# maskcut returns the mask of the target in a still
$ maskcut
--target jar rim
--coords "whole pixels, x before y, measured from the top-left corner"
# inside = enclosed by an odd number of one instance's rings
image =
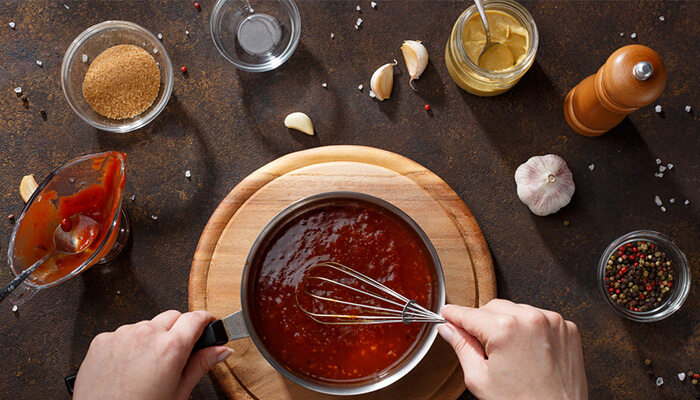
[[[501,71],[491,71],[483,68],[473,62],[468,56],[465,51],[462,38],[464,27],[471,18],[478,13],[476,6],[472,5],[461,14],[454,26],[452,35],[455,39],[456,45],[456,56],[459,60],[481,76],[489,79],[498,80],[508,79],[519,75],[526,71],[531,65],[534,60],[538,48],[539,38],[537,27],[533,17],[527,9],[520,4],[512,0],[486,0],[482,2],[486,11],[490,9],[494,10],[504,11],[518,20],[528,32],[529,38],[528,48],[525,57],[522,61],[511,68]]]

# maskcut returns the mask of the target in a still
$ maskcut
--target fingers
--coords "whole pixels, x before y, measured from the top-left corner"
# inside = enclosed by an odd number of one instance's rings
[[[188,350],[187,351],[189,352],[198,338],[199,338],[207,324],[216,319],[211,314],[205,311],[195,311],[193,312],[185,313],[179,317],[170,330],[170,333],[177,335]]]
[[[183,400],[188,399],[190,394],[195,386],[210,369],[218,363],[223,361],[233,353],[233,350],[226,346],[216,346],[200,350],[193,354],[189,359],[183,370],[180,382],[177,389],[178,398]]]
[[[182,314],[178,311],[174,310],[169,310],[155,316],[150,322],[155,326],[163,329],[167,331],[171,329],[175,322],[179,319]]]
[[[490,333],[497,324],[497,315],[487,310],[451,305],[446,305],[440,311],[441,315],[456,327],[462,329],[471,335],[477,338],[483,342],[487,342]]]
[[[485,370],[486,366],[485,362],[486,358],[484,349],[479,340],[465,331],[449,323],[438,326],[438,331],[443,338],[451,345],[457,355],[463,370],[465,377],[465,381],[469,381],[471,376],[483,374]]]

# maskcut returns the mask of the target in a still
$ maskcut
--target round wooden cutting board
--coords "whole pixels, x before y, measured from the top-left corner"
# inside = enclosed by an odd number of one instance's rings
[[[220,318],[240,310],[240,288],[242,271],[248,252],[259,233],[274,216],[295,201],[313,194],[338,190],[363,192],[386,200],[403,210],[421,226],[436,249],[445,274],[447,303],[471,306],[481,306],[496,296],[496,284],[492,261],[486,242],[476,221],[459,196],[440,178],[420,165],[402,156],[374,148],[358,146],[328,146],[289,154],[262,167],[240,182],[221,203],[205,227],[194,256],[189,283],[189,310],[205,309]],[[238,400],[269,399],[319,400],[339,398],[310,391],[286,379],[267,363],[249,338],[228,343],[236,351],[229,359],[215,367],[210,374],[218,388],[230,398]],[[356,400],[393,399],[456,399],[465,389],[461,370],[457,359],[448,344],[438,337],[428,354],[412,372],[389,387],[373,393],[351,397]]]

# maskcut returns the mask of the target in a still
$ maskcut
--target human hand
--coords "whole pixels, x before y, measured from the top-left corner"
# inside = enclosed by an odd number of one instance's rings
[[[450,322],[438,327],[439,333],[455,350],[462,366],[465,382],[471,393],[481,400],[586,400],[588,396],[581,341],[576,324],[566,321],[557,313],[522,304],[516,304],[506,300],[495,299],[478,309],[448,305],[442,308],[441,315]]]
[[[210,313],[202,311],[191,312],[183,314],[173,309],[162,313],[150,320],[120,327],[115,332],[99,334],[94,338],[78,372],[74,389],[74,400],[93,399],[111,399],[184,400],[188,398],[193,388],[208,370],[231,355],[233,350],[225,346],[218,346],[202,349],[191,355],[192,348],[206,325],[215,319]]]

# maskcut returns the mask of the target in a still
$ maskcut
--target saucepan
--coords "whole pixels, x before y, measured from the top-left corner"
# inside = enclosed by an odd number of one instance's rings
[[[297,372],[282,363],[269,351],[252,321],[255,308],[253,301],[253,293],[259,258],[272,238],[290,221],[301,214],[315,208],[347,202],[363,204],[377,208],[397,218],[416,234],[431,262],[434,282],[432,305],[432,311],[438,312],[445,302],[445,291],[444,278],[439,258],[428,237],[414,220],[401,210],[388,202],[367,194],[355,192],[327,192],[306,197],[292,204],[275,216],[264,228],[258,236],[249,252],[243,272],[241,288],[241,310],[208,325],[195,345],[193,351],[212,346],[221,345],[233,340],[249,337],[263,356],[278,372],[291,381],[316,392],[335,395],[356,395],[371,392],[387,387],[407,374],[417,365],[430,349],[437,335],[437,324],[426,324],[416,345],[391,369],[374,378],[357,382],[333,382],[313,379]]]

